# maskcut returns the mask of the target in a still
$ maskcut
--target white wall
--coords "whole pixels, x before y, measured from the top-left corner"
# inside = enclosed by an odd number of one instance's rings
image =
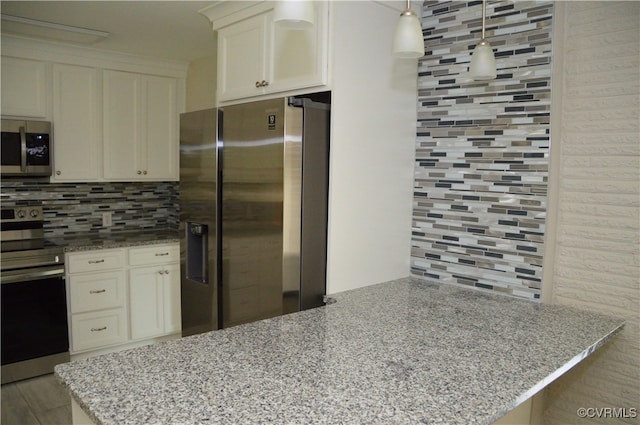
[[[189,65],[187,73],[186,98],[186,112],[212,108],[216,106],[216,91],[217,69],[217,54],[216,54],[193,61]]]
[[[331,3],[331,49],[332,125],[331,137],[327,293],[335,293],[409,275],[413,166],[415,145],[417,78],[417,60],[394,60],[391,55],[391,44],[399,11],[379,3],[338,1]]]
[[[640,70],[640,2],[556,2],[554,30],[558,43],[553,45],[554,75],[552,109],[552,143],[547,244],[543,299],[624,318],[627,322],[624,331],[604,347],[550,386],[546,395],[545,424],[590,423],[638,423],[629,409],[639,408],[640,392]],[[598,417],[582,420],[575,413],[580,408],[626,408],[626,418]]]

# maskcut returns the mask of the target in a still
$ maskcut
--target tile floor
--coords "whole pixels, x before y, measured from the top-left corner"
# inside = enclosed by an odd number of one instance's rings
[[[57,381],[53,374],[51,374],[8,384],[1,385],[1,425],[71,425],[71,414],[70,397],[66,390]]]

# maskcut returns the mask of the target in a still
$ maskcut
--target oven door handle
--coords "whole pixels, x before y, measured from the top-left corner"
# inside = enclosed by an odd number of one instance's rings
[[[20,126],[19,131],[20,135],[21,147],[21,170],[22,172],[26,172],[27,166],[27,153],[26,134],[26,130],[24,126]]]
[[[24,281],[32,281],[55,277],[64,277],[64,269],[59,266],[53,266],[49,267],[46,267],[35,269],[4,271],[0,274],[0,283],[3,284],[14,283]]]

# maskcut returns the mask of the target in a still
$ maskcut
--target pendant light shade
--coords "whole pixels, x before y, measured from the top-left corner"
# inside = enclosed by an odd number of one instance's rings
[[[497,77],[496,63],[494,54],[491,45],[485,38],[486,3],[486,0],[483,0],[482,19],[482,34],[481,39],[476,46],[472,54],[469,72],[472,78],[477,81],[492,80]]]
[[[279,25],[289,28],[299,28],[301,29],[313,26],[314,22],[314,8],[312,0],[279,0],[275,2],[274,13],[274,21]]]
[[[393,43],[393,55],[400,58],[418,58],[424,56],[425,52],[424,47],[424,41],[421,24],[419,19],[415,12],[410,7],[410,0],[407,0],[407,7],[402,13],[396,27]]]
[[[481,81],[486,80],[494,80],[497,76],[495,56],[492,49],[490,43],[483,39],[476,46],[472,54],[470,69],[471,77],[475,80]]]

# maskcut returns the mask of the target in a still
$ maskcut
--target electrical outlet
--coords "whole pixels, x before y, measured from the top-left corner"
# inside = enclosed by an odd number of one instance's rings
[[[110,212],[103,212],[102,215],[102,226],[104,227],[108,227],[112,226],[112,212],[108,211]]]

